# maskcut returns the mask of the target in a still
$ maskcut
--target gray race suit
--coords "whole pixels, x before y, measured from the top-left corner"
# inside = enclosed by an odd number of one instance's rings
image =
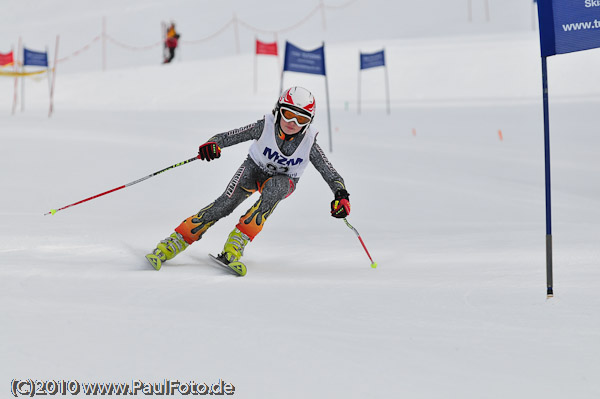
[[[278,171],[260,167],[249,155],[236,172],[223,193],[214,201],[194,215],[186,219],[175,230],[180,233],[189,244],[200,239],[206,230],[220,219],[230,214],[246,199],[256,191],[261,193],[260,197],[254,204],[240,219],[237,228],[252,240],[261,230],[266,220],[272,213],[280,201],[291,195],[299,181],[299,177],[294,177]],[[279,126],[275,123],[271,130],[265,128],[265,123],[273,123],[273,116],[267,115],[262,119],[249,125],[213,136],[206,141],[216,143],[221,148],[226,148],[247,141],[260,139],[263,132],[270,131],[274,132],[277,149],[284,155],[283,160],[293,155],[303,141],[308,139],[306,131],[292,136],[286,136],[280,132]],[[317,143],[315,133],[315,140],[310,148],[309,156],[310,162],[319,172],[334,194],[338,189],[345,189],[344,180],[328,160],[321,148]]]

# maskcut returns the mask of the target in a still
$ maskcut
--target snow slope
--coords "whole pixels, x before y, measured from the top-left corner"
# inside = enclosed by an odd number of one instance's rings
[[[332,43],[327,51],[332,113],[333,152],[327,154],[346,180],[352,203],[351,223],[359,230],[379,268],[374,269],[352,231],[328,214],[332,195],[316,171],[309,167],[293,195],[281,203],[263,231],[244,253],[249,275],[241,279],[224,274],[209,263],[206,253],[219,251],[238,218],[256,200],[255,196],[209,230],[204,237],[156,273],[142,257],[180,223],[219,195],[243,159],[250,143],[225,149],[218,162],[194,162],[125,189],[46,217],[43,213],[121,185],[193,156],[209,135],[250,123],[272,108],[279,86],[275,63],[262,59],[259,92],[252,91],[252,56],[245,54],[162,65],[58,74],[55,116],[47,119],[47,82],[28,81],[26,110],[10,117],[10,99],[1,98],[0,178],[0,256],[0,392],[8,395],[12,379],[75,380],[82,382],[161,382],[165,379],[214,383],[221,379],[234,385],[236,398],[531,398],[598,398],[600,301],[593,292],[600,279],[598,241],[600,237],[600,190],[595,183],[599,172],[597,124],[598,86],[588,82],[599,54],[593,51],[551,59],[552,143],[555,298],[545,299],[545,240],[543,146],[538,49],[535,34],[523,33]],[[356,115],[356,50],[383,47],[388,51],[392,100],[392,115],[385,114],[382,70],[366,71],[363,76],[363,114]],[[289,74],[283,83],[306,85],[317,94],[321,145],[328,150],[323,78]],[[12,90],[11,82],[0,81],[2,93]]]

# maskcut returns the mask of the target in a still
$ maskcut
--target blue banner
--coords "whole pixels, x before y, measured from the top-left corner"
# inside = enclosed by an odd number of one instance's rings
[[[360,69],[366,69],[381,66],[385,66],[385,59],[384,50],[377,52],[368,54],[360,53]]]
[[[543,57],[595,48],[600,47],[600,0],[538,0],[538,13],[540,32],[541,53]]]
[[[285,55],[284,60],[284,71],[289,71],[313,74],[322,75],[326,75],[325,62],[324,45],[321,47],[311,51],[306,51],[299,48],[286,41]]]
[[[24,47],[24,65],[37,66],[41,66],[48,67],[48,58],[46,52],[38,52],[29,50]]]

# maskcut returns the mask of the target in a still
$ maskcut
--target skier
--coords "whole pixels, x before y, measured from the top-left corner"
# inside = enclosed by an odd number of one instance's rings
[[[331,203],[331,216],[338,218],[346,217],[350,212],[349,196],[342,178],[328,160],[316,140],[318,132],[311,124],[315,115],[315,98],[309,91],[301,87],[292,87],[283,92],[271,113],[256,122],[244,127],[215,135],[199,147],[198,159],[210,161],[220,157],[221,149],[246,141],[255,140],[249,150],[248,156],[231,179],[223,194],[213,202],[185,220],[146,257],[156,270],[160,269],[162,263],[172,258],[200,239],[205,232],[220,219],[228,215],[247,198],[257,191],[261,194],[255,204],[240,218],[239,222],[229,235],[222,252],[215,259],[229,270],[241,276],[246,274],[246,267],[240,260],[246,245],[256,237],[279,202],[291,195],[295,189],[300,177],[310,161],[320,173],[334,194],[334,199]]]
[[[180,34],[176,32],[175,28],[175,24],[176,23],[172,22],[168,29],[166,36],[165,45],[168,51],[168,54],[164,60],[164,63],[170,63],[175,56],[175,51],[178,45],[178,41],[180,37]]]

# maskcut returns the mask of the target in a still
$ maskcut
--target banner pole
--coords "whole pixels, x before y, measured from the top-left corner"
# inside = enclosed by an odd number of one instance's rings
[[[281,63],[281,61],[279,57],[279,53],[278,36],[276,32],[274,34],[274,38],[276,45],[277,53],[276,58],[277,56],[278,68],[282,68]]]
[[[17,52],[13,52],[13,70],[16,74],[18,71],[19,54],[21,45],[21,38],[19,37]],[[14,82],[14,91],[12,109],[12,115],[14,115],[16,110],[17,101],[18,83],[18,77],[19,76],[15,75]]]
[[[360,115],[361,111],[361,82],[362,70],[360,64],[360,60],[361,54],[359,50],[359,62],[358,81],[358,88],[357,107],[357,114]]]
[[[332,151],[332,134],[331,123],[330,108],[329,91],[328,84],[328,80],[326,72],[326,68],[324,68],[325,82],[326,89],[327,105],[328,124],[329,132],[329,149],[331,153]],[[325,51],[325,44],[326,43],[322,42],[323,50],[323,58],[326,58],[324,57]],[[323,59],[323,63],[325,63],[325,59]]]
[[[46,44],[45,48],[47,64],[47,73],[46,71],[48,84],[49,94],[49,107],[51,107],[51,94],[52,88],[51,75],[50,77],[51,72],[49,58],[49,49],[47,45]]]
[[[552,232],[551,209],[551,190],[550,147],[549,124],[549,105],[548,90],[547,67],[547,57],[542,56],[542,69],[543,91],[544,134],[545,164],[545,186],[546,208],[546,271],[547,293],[547,297],[553,297],[553,278],[552,247]]]
[[[284,70],[285,72],[286,64],[286,59],[288,55],[287,52],[287,39],[286,41],[286,45],[284,51],[284,57],[283,64],[281,70],[280,87],[278,96],[280,96],[282,92],[283,88]]]
[[[390,106],[390,95],[389,82],[388,67],[386,62],[385,64],[385,57],[384,59],[385,81],[386,87],[387,109],[387,113],[389,116],[391,111]],[[383,50],[384,58],[385,56],[385,47]]]
[[[59,35],[57,35],[56,39],[55,50],[55,54],[53,66],[52,71],[52,82],[50,94],[50,99],[49,118],[52,114],[53,112],[53,101],[55,84],[56,76],[57,62],[58,58],[59,40]]]
[[[281,96],[283,89],[284,70],[284,68],[282,68],[281,76],[280,81],[280,87],[278,96]]]
[[[256,36],[255,37],[255,46],[254,65],[254,94],[258,93],[257,92],[257,66],[258,40]]]
[[[21,81],[21,112],[23,112],[25,107],[25,77],[24,73],[25,71],[24,66],[25,61],[24,56],[25,47],[24,49],[24,43],[22,43],[23,57],[21,64],[21,74],[22,72]]]

